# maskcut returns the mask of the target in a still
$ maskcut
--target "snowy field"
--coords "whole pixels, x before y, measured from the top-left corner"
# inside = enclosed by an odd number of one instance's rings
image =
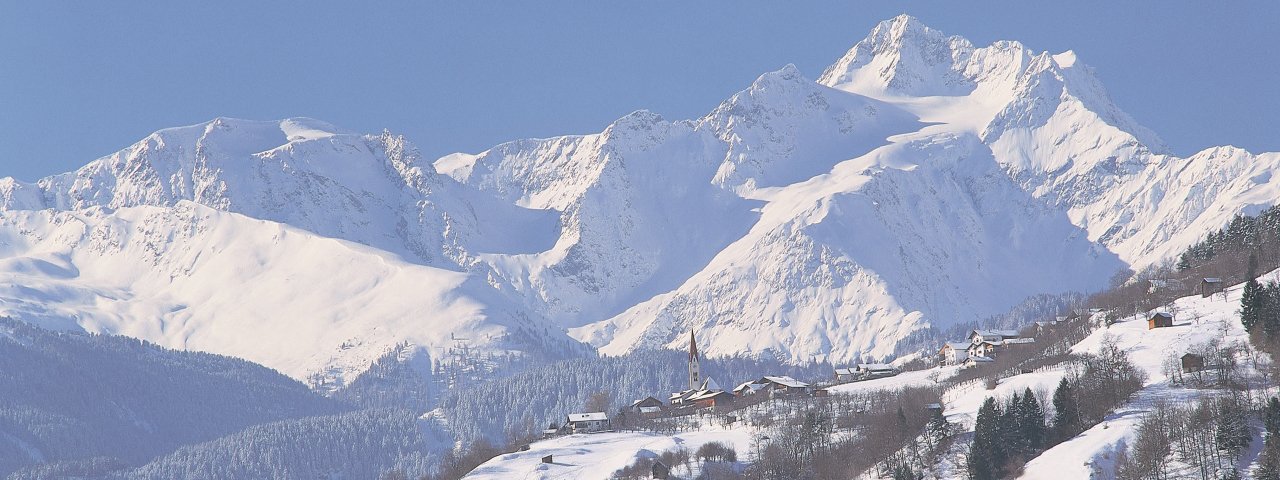
[[[682,446],[694,453],[703,444],[714,441],[730,444],[741,456],[750,451],[753,429],[744,427],[731,429],[708,427],[702,430],[669,435],[643,432],[611,432],[591,434],[575,434],[532,443],[530,450],[498,456],[483,464],[464,478],[472,480],[553,479],[608,479],[616,471],[633,463],[639,458],[653,457]],[[553,455],[553,463],[541,463],[541,457]]]
[[[910,387],[924,387],[934,385],[951,377],[960,371],[960,366],[947,366],[922,370],[908,371],[895,376],[842,384],[828,388],[828,392],[843,394],[890,390],[895,390]]]

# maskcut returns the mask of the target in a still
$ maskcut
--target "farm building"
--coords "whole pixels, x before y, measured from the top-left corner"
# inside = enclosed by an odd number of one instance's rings
[[[1203,356],[1192,353],[1186,353],[1181,358],[1181,366],[1184,372],[1197,372],[1205,369],[1205,360]]]
[[[1148,321],[1148,328],[1150,329],[1172,327],[1173,325],[1173,317],[1171,314],[1164,312],[1157,312],[1150,317]]]
[[[1224,282],[1221,278],[1211,277],[1202,278],[1201,286],[1200,284],[1202,297],[1208,297],[1223,290],[1224,286]]]

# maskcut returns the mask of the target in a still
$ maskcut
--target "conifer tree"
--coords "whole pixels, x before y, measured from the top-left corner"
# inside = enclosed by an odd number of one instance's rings
[[[1019,424],[1021,431],[1021,439],[1025,448],[1029,452],[1037,452],[1043,448],[1045,441],[1044,413],[1038,401],[1029,388],[1024,391],[1019,408]]]
[[[1280,285],[1275,282],[1269,282],[1262,288],[1260,308],[1260,315],[1258,321],[1261,325],[1266,338],[1269,341],[1280,335],[1280,296]]]
[[[1265,294],[1262,286],[1256,279],[1257,260],[1256,255],[1252,254],[1250,256],[1247,274],[1248,279],[1243,289],[1241,301],[1241,323],[1247,331],[1252,331],[1255,326],[1259,324],[1263,313]]]
[[[1001,443],[1000,421],[1001,413],[994,398],[988,397],[980,408],[975,423],[974,437],[967,463],[970,480],[993,480],[999,477],[999,473],[1005,459],[1003,447]]]
[[[1059,441],[1065,440],[1078,433],[1081,421],[1079,408],[1068,380],[1064,377],[1060,382],[1054,393],[1052,402],[1055,410],[1053,421],[1053,433]]]
[[[1019,455],[1023,453],[1025,449],[1025,442],[1021,435],[1020,420],[1020,398],[1016,392],[1009,398],[1002,411],[1000,422],[1000,428],[1002,443],[1007,451],[1013,456]]]

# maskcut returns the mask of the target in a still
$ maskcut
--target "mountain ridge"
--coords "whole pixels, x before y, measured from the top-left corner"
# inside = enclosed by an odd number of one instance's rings
[[[764,74],[701,118],[673,121],[643,110],[622,117],[599,133],[507,142],[482,152],[424,160],[401,136],[353,134],[316,120],[249,121],[221,118],[193,126],[164,130],[74,171],[31,182],[0,179],[0,238],[6,238],[0,272],[12,289],[0,291],[0,311],[38,323],[106,332],[127,332],[166,345],[240,354],[302,379],[317,375],[338,385],[402,342],[412,343],[420,360],[439,367],[460,338],[491,354],[554,358],[587,354],[592,346],[609,355],[641,348],[679,347],[681,334],[697,329],[708,355],[763,354],[798,362],[819,357],[838,362],[894,355],[896,342],[918,330],[997,315],[1031,294],[1099,290],[1118,269],[1156,266],[1237,214],[1275,204],[1280,194],[1269,178],[1280,157],[1221,147],[1178,159],[1158,137],[1116,107],[1091,71],[1072,53],[1035,52],[1011,40],[980,48],[902,16],[882,22],[813,82],[792,65]],[[154,258],[179,251],[205,259],[227,254],[214,240],[235,238],[244,258],[222,282],[195,294],[195,279],[207,265],[196,260],[157,276]],[[215,289],[276,287],[244,307],[200,308]],[[235,339],[265,325],[296,348],[268,354]],[[219,333],[221,340],[195,344],[169,330],[176,327]],[[335,325],[349,336],[290,334],[316,330]],[[343,271],[359,286],[342,286],[330,272]],[[324,285],[325,300],[305,283]],[[326,238],[348,243],[319,248]],[[296,254],[308,249],[326,262]],[[288,284],[290,270],[305,280]]]

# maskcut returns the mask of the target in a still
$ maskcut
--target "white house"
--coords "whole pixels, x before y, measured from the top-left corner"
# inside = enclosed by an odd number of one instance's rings
[[[589,433],[603,431],[609,429],[609,422],[607,414],[603,412],[594,412],[592,413],[579,413],[569,414],[566,423],[573,433]]]
[[[968,350],[970,344],[966,342],[946,342],[940,350],[939,353],[942,363],[946,365],[958,365],[964,362],[969,357]]]
[[[1015,330],[973,330],[970,334],[968,338],[971,344],[977,345],[983,342],[991,342],[995,343],[1008,338],[1017,338],[1021,337],[1020,333]]]

